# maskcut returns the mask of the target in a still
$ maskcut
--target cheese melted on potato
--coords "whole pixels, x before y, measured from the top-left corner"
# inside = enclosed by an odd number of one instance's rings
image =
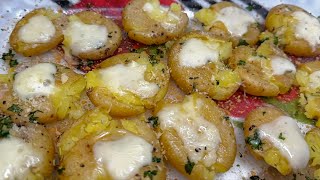
[[[217,13],[216,20],[213,21],[219,21],[223,22],[226,27],[230,33],[234,36],[241,36],[247,32],[248,30],[248,26],[256,22],[254,18],[252,17],[242,9],[241,9],[237,7],[230,6],[222,9]]]
[[[26,43],[45,43],[49,42],[51,38],[55,35],[56,30],[54,25],[51,20],[47,17],[42,15],[38,15],[29,19],[28,23],[21,27],[20,31],[19,29],[18,35],[20,40]]]
[[[276,119],[268,123],[264,124],[259,127],[259,133],[262,139],[268,139],[275,147],[279,149],[280,153],[288,160],[293,169],[301,169],[306,167],[308,163],[310,155],[308,145],[305,140],[295,120],[290,117],[286,116],[281,116]]]
[[[128,179],[132,177],[144,166],[149,165],[152,161],[152,156],[153,146],[147,142],[147,141],[140,137],[130,134],[123,137],[117,140],[113,141],[98,141],[94,146],[94,154],[95,158],[98,162],[103,164],[108,170],[109,174],[115,179],[122,180]]]
[[[38,63],[40,64],[35,65],[24,70],[16,75],[13,84],[13,89],[20,99],[25,100],[36,97],[43,96],[47,96],[53,93],[55,88],[55,76],[54,76],[57,71],[57,69],[55,65],[50,63]]]
[[[173,104],[166,106],[157,114],[159,118],[160,124],[160,128],[163,130],[170,128],[173,128],[181,139],[187,151],[188,157],[193,162],[197,163],[201,160],[207,168],[216,162],[217,158],[217,154],[216,153],[219,147],[221,140],[218,128],[213,124],[208,121],[199,113],[197,109],[201,108],[203,103],[200,99],[195,101],[190,95],[183,104]]]
[[[284,75],[286,73],[294,73],[296,72],[296,68],[294,64],[289,60],[285,58],[277,56],[273,56],[272,58],[271,56],[271,66],[273,71],[273,75]]]
[[[104,83],[112,92],[122,95],[127,91],[131,92],[143,98],[149,98],[155,96],[159,90],[159,86],[155,83],[146,81],[144,77],[145,72],[147,68],[147,65],[143,65],[133,61],[125,65],[123,64],[119,64],[103,69],[99,70]]]
[[[320,23],[318,19],[312,16],[311,16],[305,12],[301,11],[297,11],[293,13],[292,14],[292,15],[298,22],[295,27],[295,35],[297,38],[301,38],[307,41],[313,48],[314,50],[315,46],[316,46],[320,44]]]
[[[77,55],[81,53],[88,52],[98,49],[102,47],[106,44],[108,37],[108,31],[106,27],[101,25],[90,24],[86,24],[81,21],[80,19],[75,16],[71,16],[70,18],[70,22],[66,30],[64,31],[65,39],[64,43],[69,45],[68,46],[72,49],[72,54]]]
[[[40,162],[42,158],[40,155],[35,152],[30,144],[28,144],[21,139],[14,137],[10,137],[8,138],[4,138],[0,140],[0,152],[1,156],[0,165],[0,179],[24,179],[30,168],[31,168]]]

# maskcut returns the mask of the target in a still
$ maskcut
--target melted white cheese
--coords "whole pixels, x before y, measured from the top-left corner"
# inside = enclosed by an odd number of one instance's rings
[[[70,47],[72,51],[72,54],[76,55],[80,53],[92,51],[104,46],[106,44],[108,37],[108,32],[106,27],[101,25],[92,25],[86,24],[82,22],[79,20],[74,20],[72,21],[71,21],[66,30],[64,33],[70,44]]]
[[[153,146],[145,140],[140,137],[133,135],[126,135],[120,139],[113,141],[98,141],[94,146],[94,155],[98,163],[102,163],[108,170],[109,174],[115,179],[120,180],[128,179],[135,175],[143,166],[149,165],[152,161],[152,156]]]
[[[309,75],[309,87],[312,89],[316,89],[320,87],[320,71],[316,71],[312,73]]]
[[[132,61],[126,65],[118,64],[108,68],[100,70],[104,84],[113,92],[123,95],[125,91],[129,91],[143,98],[149,98],[155,96],[159,90],[159,86],[155,83],[149,82],[144,79],[144,74],[147,68],[147,65],[142,65],[134,61]]]
[[[320,24],[318,19],[310,15],[305,12],[301,11],[297,11],[293,13],[292,14],[292,15],[298,22],[295,27],[295,35],[297,38],[301,38],[305,40],[314,48],[315,46],[320,44]]]
[[[161,129],[173,128],[181,139],[187,151],[189,159],[193,162],[198,163],[196,162],[202,161],[206,167],[209,167],[216,162],[217,157],[216,153],[219,147],[221,140],[220,136],[219,131],[216,126],[208,121],[199,113],[197,109],[201,108],[203,102],[200,100],[194,100],[192,97],[188,96],[185,102],[181,104],[174,104],[166,106],[160,111],[158,112],[157,116],[159,117],[160,125]]]
[[[199,39],[193,38],[191,38],[184,43],[181,49],[178,58],[179,56],[179,62],[181,66],[196,68],[194,67],[200,67],[207,64],[209,62],[213,62],[218,61],[219,58],[218,45],[217,43],[207,43]]]
[[[42,63],[35,65],[24,70],[16,75],[14,80],[13,87],[14,92],[18,95],[20,99],[25,100],[36,97],[43,96],[47,96],[53,93],[54,92],[55,84],[55,78],[54,76],[57,71],[56,67],[54,64],[48,63]]]
[[[0,154],[1,158],[0,163],[0,179],[25,179],[24,175],[30,170],[28,169],[32,167],[35,165],[40,162],[41,158],[38,154],[35,153],[31,145],[26,143],[22,140],[18,138],[12,137],[8,138],[2,138],[0,141]]]
[[[219,21],[223,22],[226,27],[230,33],[234,36],[241,36],[247,32],[248,30],[248,26],[256,22],[254,18],[250,16],[247,12],[242,9],[235,7],[229,6],[231,7],[226,7],[220,10],[218,13],[215,21]]]
[[[22,26],[18,32],[18,36],[20,40],[26,43],[45,43],[50,41],[50,39],[54,36],[56,31],[55,27],[52,22],[48,17],[42,15],[38,15],[29,19],[28,23]]]
[[[286,116],[281,116],[271,122],[264,124],[259,127],[259,132],[262,139],[267,139],[271,141],[275,147],[277,147],[282,155],[288,160],[293,169],[301,169],[306,167],[308,163],[310,154],[308,146],[295,120],[290,117]],[[282,140],[279,136],[284,138]]]
[[[284,75],[286,73],[294,73],[296,72],[296,68],[294,64],[289,60],[285,58],[277,56],[275,56],[271,58],[271,64],[273,72],[273,75]]]

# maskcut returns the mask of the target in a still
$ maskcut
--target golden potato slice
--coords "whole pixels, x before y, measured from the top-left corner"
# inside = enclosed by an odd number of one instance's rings
[[[52,176],[53,169],[54,151],[54,146],[52,141],[48,133],[44,127],[40,125],[33,124],[29,124],[25,126],[19,126],[13,125],[8,136],[0,139],[1,152],[2,160],[0,163],[2,168],[6,173],[1,175],[1,179],[46,179]],[[11,118],[8,116],[1,115],[1,122],[5,118]]]
[[[157,127],[157,131],[161,133],[160,141],[165,153],[165,156],[168,160],[177,170],[190,179],[213,179],[216,172],[226,172],[233,164],[237,150],[235,137],[233,128],[230,122],[226,120],[226,115],[223,110],[218,107],[210,98],[199,94],[193,94],[185,97],[182,103],[163,104],[158,107],[155,113],[158,119],[159,127]]]
[[[254,18],[237,5],[231,2],[222,1],[213,5],[208,8],[204,8],[199,11],[195,13],[195,18],[204,24],[204,28],[206,31],[219,32],[227,37],[231,37],[234,46],[248,44],[251,46],[255,45],[258,41],[258,37],[260,33],[259,25]]]
[[[294,82],[294,78],[296,70],[295,66],[289,59],[270,39],[261,44],[257,49],[251,48],[247,46],[240,46],[233,50],[233,56],[229,60],[229,64],[231,68],[238,72],[242,80],[242,85],[241,87],[246,93],[257,96],[276,96],[279,94],[283,94],[289,91]]]
[[[70,114],[74,115],[83,108],[77,104],[83,91],[84,91],[86,84],[84,77],[63,66],[50,63],[40,63],[29,67],[22,64],[15,71],[14,76],[13,73],[7,74],[9,80],[0,82],[2,89],[0,108],[5,114],[12,116],[14,123],[23,124],[27,122],[32,122],[47,123],[63,119]]]
[[[283,47],[284,51],[290,54],[298,56],[315,56],[320,54],[320,42],[319,38],[320,34],[320,24],[317,18],[313,16],[303,9],[299,7],[292,5],[286,4],[282,4],[272,8],[267,15],[265,25],[268,30],[276,35],[279,39],[279,44]]]
[[[168,10],[160,5],[159,0],[131,0],[125,7],[122,13],[122,22],[124,29],[128,34],[129,38],[144,44],[150,45],[153,44],[162,44],[182,34],[185,30],[188,24],[188,18],[186,14],[182,11],[181,6],[173,2]]]
[[[184,92],[189,94],[193,92],[203,92],[207,94],[212,98],[218,100],[224,100],[228,98],[239,88],[241,81],[238,73],[229,68],[225,64],[226,60],[232,55],[232,43],[215,34],[202,32],[190,32],[176,41],[169,51],[168,58],[168,65],[171,71],[171,75],[177,84]]]
[[[32,56],[41,54],[54,48],[63,41],[63,36],[62,29],[65,23],[64,20],[64,16],[61,11],[57,12],[50,9],[40,8],[41,9],[36,9],[32,11],[26,15],[17,23],[10,36],[9,41],[10,45],[16,52],[20,53],[25,56]]]
[[[126,53],[117,55],[110,58],[101,63],[99,68],[92,71],[87,74],[87,94],[94,105],[101,107],[109,111],[110,115],[123,117],[135,115],[143,113],[147,109],[154,107],[166,94],[169,82],[169,74],[167,66],[164,63],[156,61],[150,57],[144,52],[140,53]]]
[[[308,146],[303,137],[298,126],[296,124],[295,120],[294,120],[289,117],[282,111],[274,107],[259,107],[249,113],[245,120],[244,125],[244,135],[246,139],[247,147],[253,156],[258,159],[264,159],[266,163],[275,168],[283,175],[287,175],[294,169],[294,159],[292,164],[291,162],[281,150],[281,145],[289,152],[292,159],[298,158],[299,162],[298,163],[307,165],[309,158],[309,153]],[[301,147],[306,149],[307,153],[303,152],[298,155],[294,152],[294,149],[300,149]],[[294,142],[299,143],[299,148],[294,147],[287,145]],[[298,131],[298,137],[292,134],[292,131]],[[272,130],[268,129],[268,131],[263,127],[267,124],[268,128],[272,127]],[[300,157],[296,157],[301,155],[307,157],[306,161]],[[290,122],[283,118],[290,118]],[[294,126],[291,126],[293,122]]]
[[[299,65],[298,72],[297,70],[296,77],[296,83],[301,87],[299,88],[301,93],[300,98],[300,103],[304,106],[305,110],[305,115],[309,118],[318,120],[316,124],[319,128],[320,126],[320,120],[319,122],[320,114],[320,98],[318,95],[320,92],[320,81],[319,77],[320,71],[320,61],[312,61],[314,62],[310,62]]]
[[[112,20],[107,18],[96,12],[90,11],[83,11],[70,16],[68,17],[69,22],[64,34],[65,40],[64,38],[63,44],[70,50],[72,55],[76,56],[84,60],[97,60],[106,58],[112,55],[119,46],[121,42],[122,38],[122,33],[119,27]]]
[[[77,125],[69,129],[75,133],[79,131],[80,135],[74,134],[75,145],[62,154],[60,168],[64,170],[59,176],[60,179],[116,179],[116,171],[113,167],[109,169],[112,166],[117,166],[119,171],[119,165],[112,163],[123,163],[123,160],[127,161],[123,165],[123,173],[131,164],[131,157],[129,160],[128,154],[122,154],[120,157],[116,154],[112,155],[112,157],[119,157],[115,162],[110,162],[110,161],[102,163],[101,159],[96,159],[99,157],[97,149],[98,144],[105,143],[113,143],[112,148],[117,148],[118,144],[114,143],[121,141],[128,136],[138,138],[142,144],[147,143],[150,151],[150,154],[146,151],[141,152],[147,156],[153,155],[151,160],[150,158],[148,163],[136,170],[129,178],[143,178],[158,179],[158,180],[166,178],[166,168],[163,161],[159,142],[155,134],[146,123],[144,116],[139,117],[135,117],[128,120],[119,120],[115,121],[110,119],[109,125],[102,127],[98,125],[94,127],[90,126],[92,131],[88,132],[86,136],[82,136],[82,129]],[[127,142],[121,145],[122,148],[117,151],[127,151],[132,149],[132,142]],[[103,114],[103,111],[96,110],[90,114],[96,117],[95,113]],[[131,150],[130,157],[135,156],[135,149]],[[68,138],[71,136],[63,136],[62,139]],[[98,122],[96,118],[90,120]],[[60,145],[67,141],[62,140]],[[120,160],[125,156],[128,158]],[[109,151],[111,148],[104,150]],[[85,127],[88,129],[89,125]],[[92,124],[94,122],[88,122]]]
[[[307,142],[309,146],[310,154],[311,165],[309,166],[316,167],[317,167],[317,171],[316,169],[314,173],[314,178],[316,179],[320,179],[320,171],[319,167],[320,163],[319,161],[320,149],[320,132],[319,128],[314,128],[306,134],[305,139]]]

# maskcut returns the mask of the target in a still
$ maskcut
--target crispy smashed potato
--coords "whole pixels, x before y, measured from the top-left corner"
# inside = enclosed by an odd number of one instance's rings
[[[182,11],[181,6],[173,2],[168,10],[161,6],[158,0],[131,0],[125,7],[122,13],[122,22],[124,29],[128,34],[129,38],[147,45],[156,44],[162,44],[172,39],[177,37],[182,34],[185,30],[188,24],[188,18],[186,14]]]
[[[167,67],[164,63],[156,61],[150,57],[144,52],[140,53],[126,53],[117,55],[110,58],[101,63],[99,68],[92,71],[86,75],[87,81],[87,94],[94,105],[104,108],[113,116],[121,116],[119,117],[130,116],[140,114],[151,108],[155,107],[156,103],[160,101],[166,94],[169,82],[169,72]]]
[[[282,4],[272,8],[267,15],[265,25],[268,30],[276,35],[279,39],[280,46],[282,46],[285,52],[293,55],[300,56],[315,56],[320,54],[320,46],[319,35],[320,25],[317,18],[313,16],[301,8],[293,5],[286,4]]]
[[[84,60],[97,60],[106,58],[113,55],[113,54],[120,44],[122,39],[122,33],[120,29],[116,23],[100,14],[96,12],[90,11],[83,11],[70,16],[68,17],[69,23],[64,33],[65,38],[63,42],[66,48],[70,50],[72,55],[76,56]]]
[[[166,178],[166,168],[164,164],[159,143],[155,134],[147,124],[144,116],[131,118],[130,120],[111,120],[107,114],[103,111],[96,109],[88,114],[83,118],[74,126],[68,131],[68,135],[60,137],[59,149],[64,149],[60,151],[61,161],[60,167],[65,169],[59,176],[60,179],[115,179],[111,176],[115,172],[110,172],[105,164],[101,164],[95,157],[96,156],[94,148],[96,143],[116,141],[128,135],[133,135],[144,139],[153,146],[152,158],[152,162],[149,164],[140,168],[138,172],[133,176],[136,178],[145,178],[150,177],[150,172],[153,179],[161,180]],[[70,147],[66,149],[61,147]],[[101,122],[99,118],[103,118]]]
[[[320,126],[320,120],[319,122],[320,114],[320,98],[318,94],[320,93],[320,81],[319,77],[320,73],[320,61],[312,61],[314,62],[310,62],[299,65],[298,72],[297,70],[296,77],[296,81],[300,88],[299,88],[301,93],[300,96],[300,102],[304,107],[306,112],[305,113],[306,116],[311,119],[316,119],[318,120],[316,124],[319,128]]]
[[[273,43],[273,39],[269,38],[271,39],[262,43],[257,49],[251,48],[247,46],[240,46],[233,50],[233,56],[229,59],[229,63],[230,67],[234,69],[240,76],[242,80],[242,84],[241,87],[246,93],[257,96],[276,96],[279,94],[284,94],[289,91],[294,82],[296,69],[294,65],[284,53]]]
[[[314,128],[306,134],[305,139],[309,146],[310,154],[311,165],[310,166],[318,168],[317,169],[314,173],[314,178],[316,179],[320,179],[320,167],[319,169],[320,163],[320,131],[318,128]]]
[[[233,164],[237,150],[234,132],[233,128],[229,121],[226,120],[226,115],[223,110],[218,107],[210,98],[199,94],[194,94],[185,97],[183,103],[169,104],[160,104],[155,113],[158,117],[159,125],[156,130],[161,133],[160,141],[165,153],[165,156],[168,160],[177,170],[190,179],[214,179],[215,174],[219,172],[226,172]],[[214,149],[212,146],[212,142],[207,141],[210,139],[207,135],[213,132],[210,126],[214,125],[217,128],[220,138],[220,142]],[[198,162],[193,162],[189,152],[202,154],[198,160]],[[170,120],[170,124],[180,121],[181,124],[171,125],[165,123]],[[201,124],[207,128],[204,130],[198,129],[200,124]],[[210,162],[208,162],[211,157],[216,157],[216,159]],[[182,136],[183,130],[184,129],[188,135]],[[196,148],[196,144],[202,144]],[[187,144],[193,147],[193,148],[188,147]],[[176,113],[171,113],[172,110]],[[219,138],[215,135],[214,138]],[[184,124],[190,124],[185,126]],[[206,142],[210,144],[205,144]]]
[[[232,54],[232,43],[215,34],[202,32],[192,32],[178,39],[171,48],[168,57],[168,65],[171,71],[171,75],[177,84],[185,93],[189,94],[193,92],[204,92],[214,99],[219,100],[224,100],[228,98],[239,88],[241,81],[238,73],[229,68],[225,65],[226,61]],[[195,58],[199,58],[199,61],[203,61],[200,57],[203,55],[207,57],[204,57],[205,62],[198,64]],[[202,53],[212,53],[212,52],[217,54],[213,54],[212,59]],[[211,52],[199,52],[201,48],[206,48]],[[190,47],[199,49],[190,50]],[[202,47],[197,47],[199,43]],[[197,64],[193,64],[195,61]],[[187,55],[183,53],[188,53]]]
[[[5,138],[0,138],[0,141],[7,141],[12,143],[21,141],[25,142],[32,154],[33,158],[32,163],[29,159],[29,162],[21,162],[26,166],[19,169],[15,169],[15,166],[19,166],[19,160],[16,161],[17,164],[14,164],[10,167],[1,167],[4,168],[8,168],[4,177],[8,176],[8,179],[46,179],[52,176],[53,169],[54,151],[54,147],[53,142],[51,138],[46,130],[43,126],[35,124],[27,124],[29,125],[19,127],[15,125],[10,130],[10,135]],[[2,156],[13,156],[6,152],[2,151]],[[11,149],[15,152],[17,150]],[[22,149],[22,154],[24,153]],[[26,161],[26,156],[24,161]],[[6,161],[2,163],[7,163]],[[19,171],[22,170],[22,172]]]
[[[199,20],[200,22],[204,24],[204,29],[207,31],[217,32],[221,33],[224,37],[231,37],[234,46],[240,45],[246,43],[252,46],[258,42],[258,37],[260,33],[259,24],[247,12],[237,5],[231,2],[222,1],[211,6],[208,8],[204,8],[199,11],[195,13],[195,18]],[[232,20],[236,16],[236,20]]]
[[[41,9],[36,9],[32,11],[25,16],[17,23],[10,36],[9,41],[10,45],[16,52],[20,53],[25,56],[32,56],[41,54],[54,48],[63,41],[63,37],[62,28],[65,23],[65,18],[62,12],[55,12],[51,9],[39,8]],[[45,32],[50,25],[43,24],[43,20],[37,20],[31,25],[30,19],[38,17],[49,20],[48,24],[52,23],[53,30],[51,35],[49,33],[47,38]],[[38,34],[39,35],[30,41],[30,37],[33,32],[33,36]],[[27,37],[27,41],[23,40]],[[32,29],[30,29],[30,26],[33,26]],[[29,26],[26,29],[26,25]],[[45,27],[40,28],[44,25]]]
[[[48,123],[63,119],[70,115],[75,116],[79,113],[81,114],[82,108],[78,103],[81,95],[85,89],[86,82],[83,76],[74,72],[70,69],[54,63],[57,71],[54,75],[55,82],[47,82],[54,84],[54,88],[53,93],[48,96],[40,95],[25,99],[21,99],[21,98],[14,89],[15,88],[14,84],[19,74],[29,69],[21,64],[21,68],[17,68],[16,71],[9,73],[7,81],[1,81],[0,84],[2,90],[0,108],[5,114],[10,115],[15,123],[22,124],[29,122],[36,123],[36,122],[43,123]],[[24,77],[26,82],[26,87],[28,82],[33,83],[36,81],[34,76],[28,75],[31,77]],[[38,90],[36,85],[31,84],[34,91]],[[52,64],[50,63],[38,63],[41,64]],[[29,67],[30,68],[36,66],[36,65]],[[32,73],[38,73],[37,71]]]

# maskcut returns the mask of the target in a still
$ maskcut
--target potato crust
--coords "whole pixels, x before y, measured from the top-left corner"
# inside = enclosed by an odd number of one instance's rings
[[[62,12],[54,12],[54,11],[50,9],[40,8],[41,9],[36,9],[32,11],[23,17],[15,26],[10,36],[9,41],[10,44],[13,49],[24,56],[33,56],[41,54],[50,50],[56,47],[57,45],[63,41],[64,37],[63,38],[62,27],[64,26],[65,22],[65,14],[64,16]],[[19,31],[24,25],[28,23],[29,19],[38,15],[42,15],[48,17],[52,22],[55,28],[55,35],[51,38],[49,42],[45,43],[26,43],[19,39]]]
[[[177,18],[175,23],[166,22],[165,19],[153,18],[150,17],[147,12],[144,11],[143,8],[146,3],[159,3],[159,0],[131,0],[125,7],[122,13],[122,22],[124,29],[128,34],[129,38],[144,44],[150,45],[155,44],[162,44],[177,37],[182,34],[185,30],[188,24],[188,18],[186,14],[181,11],[181,6],[176,4],[173,6],[171,5],[170,9],[168,14],[173,16]],[[171,26],[166,27],[169,23]]]

